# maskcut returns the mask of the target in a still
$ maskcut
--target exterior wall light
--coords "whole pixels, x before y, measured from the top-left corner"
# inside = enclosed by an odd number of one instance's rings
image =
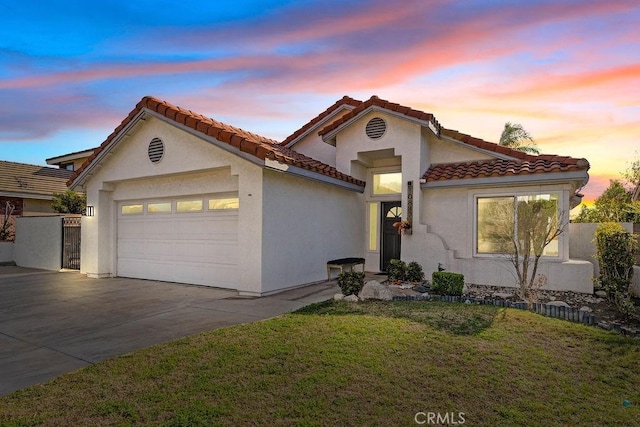
[[[90,205],[88,205],[87,204],[86,209],[84,216],[91,217],[95,216],[94,215],[94,206]]]

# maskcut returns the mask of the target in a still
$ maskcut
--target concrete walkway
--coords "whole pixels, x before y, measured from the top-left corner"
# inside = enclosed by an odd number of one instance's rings
[[[262,298],[239,297],[236,292],[222,289],[125,278],[89,279],[77,272],[52,272],[14,267],[0,267],[0,396],[114,356],[185,336],[222,327],[269,318],[329,299],[339,290],[334,281],[305,287]]]

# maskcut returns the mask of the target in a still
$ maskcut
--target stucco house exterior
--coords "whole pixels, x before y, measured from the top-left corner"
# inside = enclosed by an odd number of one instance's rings
[[[283,141],[272,140],[228,125],[152,97],[144,97],[106,140],[99,146],[68,182],[72,189],[84,191],[95,214],[82,220],[82,271],[92,277],[125,276],[232,288],[245,295],[263,295],[326,279],[326,262],[339,257],[363,257],[368,271],[382,271],[391,257],[420,262],[428,276],[441,265],[448,270],[463,273],[468,283],[509,286],[516,284],[509,263],[492,242],[489,207],[538,198],[555,203],[560,221],[568,224],[568,211],[580,201],[579,191],[588,181],[589,163],[584,159],[550,155],[531,156],[442,127],[433,115],[373,97],[363,102],[345,96]],[[547,288],[591,292],[592,263],[569,258],[568,233],[563,233],[547,248],[540,271],[548,277]],[[413,226],[402,236],[392,224],[404,220]]]

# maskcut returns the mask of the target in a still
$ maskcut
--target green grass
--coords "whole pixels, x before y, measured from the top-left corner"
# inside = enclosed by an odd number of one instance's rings
[[[329,302],[270,320],[213,331],[157,346],[119,357],[0,398],[0,425],[123,425],[146,424],[177,425],[413,425],[416,412],[463,413],[467,425],[634,425],[640,417],[640,342],[589,327],[547,318],[522,311],[475,305],[404,301],[389,303],[361,303]],[[623,407],[624,399],[632,402],[631,407]]]

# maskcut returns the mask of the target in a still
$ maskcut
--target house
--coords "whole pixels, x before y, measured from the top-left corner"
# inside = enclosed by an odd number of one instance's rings
[[[391,258],[420,262],[428,276],[441,265],[448,270],[463,273],[468,283],[513,286],[515,276],[492,233],[492,208],[529,200],[544,200],[555,205],[560,223],[568,224],[568,210],[580,202],[579,190],[587,183],[589,164],[585,159],[551,155],[533,156],[442,127],[433,115],[373,97],[363,102],[345,96],[280,143],[228,125],[152,97],[144,97],[69,180],[70,188],[83,191],[96,214],[82,221],[82,271],[92,277],[122,276],[234,288],[244,295],[265,295],[326,278],[325,263],[333,258],[365,257],[367,271],[382,271]],[[592,292],[592,263],[570,258],[567,232],[562,234],[547,247],[540,270],[548,288]],[[393,224],[402,220],[412,228],[400,236]]]
[[[70,171],[74,171],[78,169],[91,155],[96,148],[91,148],[93,149],[84,150],[66,154],[46,159],[46,163],[50,165],[54,165],[61,169],[64,169]]]
[[[51,206],[54,193],[66,192],[68,179],[72,176],[72,172],[55,168],[5,161],[0,161],[0,212],[4,213],[7,201],[14,207],[13,216],[39,216],[55,213]]]

